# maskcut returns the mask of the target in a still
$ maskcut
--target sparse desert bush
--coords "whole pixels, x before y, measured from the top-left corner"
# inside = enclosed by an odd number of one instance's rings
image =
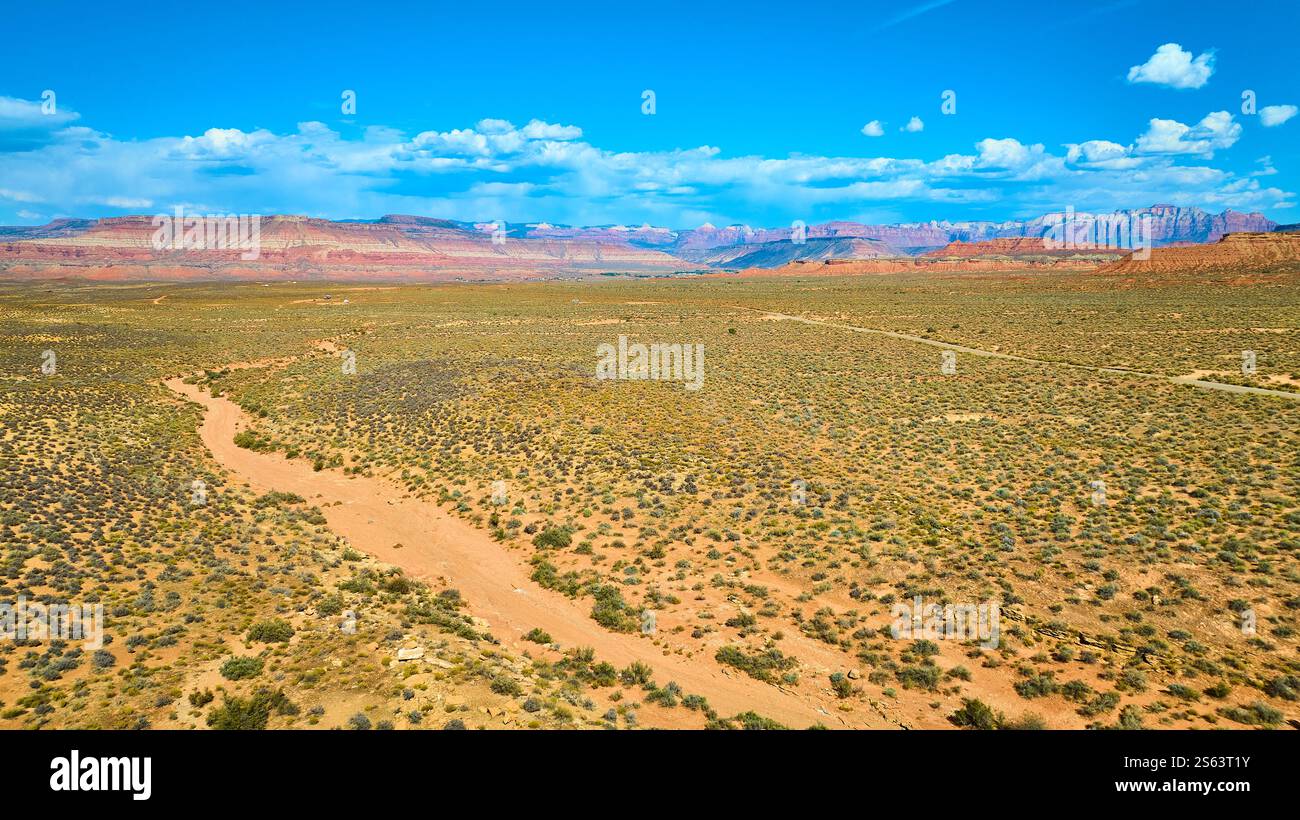
[[[1002,728],[1003,716],[978,699],[969,699],[963,699],[963,706],[949,716],[949,721],[961,728],[983,730],[992,730]]]
[[[257,730],[266,729],[271,714],[290,715],[297,714],[297,708],[287,697],[282,690],[272,690],[263,688],[256,691],[248,698],[226,697],[220,707],[214,707],[207,716],[206,721],[209,727],[219,730]]]
[[[252,678],[261,674],[264,664],[261,658],[253,656],[236,656],[228,659],[220,666],[220,674],[229,680],[236,681]]]
[[[250,629],[248,635],[248,640],[252,642],[262,642],[266,643],[281,642],[287,642],[294,634],[294,628],[285,621],[278,619],[272,619],[255,623]]]

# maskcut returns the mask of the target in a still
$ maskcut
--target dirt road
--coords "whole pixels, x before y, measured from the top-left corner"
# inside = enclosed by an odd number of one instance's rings
[[[1166,381],[1172,383],[1237,394],[1262,395],[1300,401],[1300,393],[1210,381],[1188,376],[1171,376],[1123,368],[1102,367],[1033,358],[964,346],[904,333],[855,326],[823,320],[813,319],[766,310],[736,305],[726,305],[727,308],[758,313],[779,319],[880,336],[927,345],[937,348],[976,356],[1081,370],[1098,373],[1114,373]]]
[[[665,653],[645,636],[608,632],[590,618],[591,601],[576,601],[531,582],[523,556],[492,540],[487,534],[430,502],[405,496],[402,488],[382,478],[346,476],[339,470],[314,471],[309,461],[240,448],[232,442],[236,433],[250,425],[241,407],[225,398],[217,398],[178,377],[165,381],[167,388],[207,409],[200,430],[201,439],[219,464],[259,492],[274,490],[294,492],[321,508],[332,531],[347,538],[352,545],[420,579],[442,578],[460,591],[472,614],[488,622],[491,633],[516,652],[533,645],[522,643],[522,635],[539,626],[565,647],[590,646],[599,659],[623,667],[639,659],[653,667],[656,683],[677,682],[687,694],[703,695],[721,716],[751,710],[797,729],[820,723],[830,728],[892,728],[896,725],[866,707],[849,714],[840,712],[829,692],[816,691],[810,682],[792,691],[760,682],[717,664],[710,648],[690,658]]]

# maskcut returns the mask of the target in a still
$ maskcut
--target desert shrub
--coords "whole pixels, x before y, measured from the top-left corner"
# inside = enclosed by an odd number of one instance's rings
[[[249,630],[248,639],[250,641],[269,643],[280,642],[287,642],[294,634],[294,628],[285,621],[278,619],[272,619],[255,623]]]
[[[262,672],[264,664],[262,658],[251,656],[235,656],[225,661],[220,668],[220,674],[228,680],[236,681],[255,677]]]
[[[399,573],[395,573],[385,578],[381,583],[381,588],[387,592],[399,595],[404,595],[410,592],[414,589],[414,584],[406,576]]]
[[[1300,700],[1300,676],[1294,675],[1284,675],[1271,680],[1265,685],[1264,690],[1268,695],[1290,701]]]
[[[348,727],[353,730],[363,731],[371,729],[372,725],[370,719],[363,713],[358,712],[350,717],[347,722]]]
[[[595,601],[591,615],[602,626],[618,632],[630,633],[639,630],[639,621],[628,607],[617,587],[610,585],[603,585],[592,590]]]
[[[719,662],[739,669],[754,678],[766,682],[775,682],[775,673],[789,670],[797,665],[797,660],[786,656],[777,648],[771,647],[756,653],[748,654],[740,647],[730,645],[719,648],[714,658]]]
[[[1026,713],[1018,717],[1005,723],[1002,728],[1009,730],[1017,730],[1021,731],[1034,730],[1044,730],[1047,728],[1045,720],[1039,715],[1032,713]]]
[[[571,543],[573,531],[570,527],[549,525],[533,538],[533,542],[536,547],[543,549],[549,548],[556,549],[567,548]]]
[[[1094,717],[1113,710],[1119,705],[1120,697],[1116,692],[1105,692],[1098,695],[1077,710],[1078,714],[1085,717]]]
[[[1059,688],[1052,672],[1043,672],[1029,675],[1024,679],[1015,683],[1014,688],[1016,692],[1026,699],[1049,696],[1056,693]]]
[[[730,718],[712,718],[706,724],[706,729],[739,730],[785,730],[789,728],[772,719],[768,718],[751,711],[747,711]]]
[[[540,644],[548,644],[552,643],[552,638],[549,633],[539,628],[534,628],[527,633],[524,637],[525,640]]]
[[[645,697],[645,701],[649,703],[655,703],[670,709],[678,704],[677,695],[680,691],[676,684],[670,683],[669,686],[662,688],[655,688],[649,691]]]
[[[206,719],[208,727],[219,730],[260,730],[266,728],[269,718],[272,714],[287,715],[297,714],[298,709],[281,690],[259,689],[248,699],[227,696],[220,707],[214,707],[209,713]]]
[[[631,686],[638,685],[645,685],[651,683],[653,671],[651,667],[640,661],[636,661],[624,669],[619,674],[619,680],[625,685]]]
[[[602,661],[592,666],[590,672],[590,684],[594,687],[600,687],[613,686],[618,681],[618,673],[616,669],[612,664]]]
[[[842,699],[850,697],[854,692],[854,687],[850,679],[843,673],[837,672],[830,675],[830,681],[832,689],[837,696]]]
[[[494,693],[502,695],[515,696],[521,694],[522,690],[518,682],[508,676],[502,675],[498,675],[491,680],[490,688]]]
[[[261,452],[269,451],[275,449],[274,443],[270,440],[262,437],[256,433],[250,430],[244,430],[235,434],[233,441],[239,447],[256,451]]]
[[[1122,691],[1144,692],[1147,687],[1146,675],[1139,670],[1133,669],[1126,669],[1120,676],[1116,684],[1116,688]]]
[[[1143,728],[1142,714],[1140,709],[1136,706],[1131,704],[1124,707],[1120,712],[1116,728],[1124,730],[1135,730]]]
[[[1170,694],[1181,699],[1191,701],[1199,700],[1200,696],[1200,692],[1195,689],[1182,684],[1173,683],[1168,686],[1166,691]]]
[[[978,699],[963,699],[963,706],[948,717],[949,721],[960,728],[980,730],[992,730],[1000,728],[1003,722],[1003,716]]]
[[[1220,680],[1211,686],[1207,687],[1204,691],[1205,694],[1216,699],[1224,699],[1231,693],[1232,687],[1225,681]]]
[[[938,666],[929,663],[905,666],[896,671],[896,678],[907,689],[915,688],[929,690],[936,688],[942,677],[942,673]]]
[[[1231,720],[1248,725],[1273,726],[1280,724],[1284,717],[1282,712],[1262,702],[1256,702],[1246,707],[1232,707],[1219,710],[1219,714]]]

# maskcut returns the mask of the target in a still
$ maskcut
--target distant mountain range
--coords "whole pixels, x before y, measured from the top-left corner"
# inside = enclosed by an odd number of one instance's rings
[[[836,260],[902,260],[924,256],[970,257],[982,254],[953,243],[988,243],[989,254],[1000,255],[1009,248],[1024,256],[1067,217],[1055,212],[1027,220],[991,221],[939,221],[877,225],[843,221],[778,228],[704,225],[685,231],[647,225],[565,226],[546,223],[475,223],[415,216],[387,216],[371,221],[336,221],[294,216],[261,217],[256,259],[238,249],[155,249],[155,217],[133,216],[99,219],[61,219],[40,227],[0,227],[0,277],[25,279],[72,278],[123,280],[180,279],[273,279],[500,280],[617,273],[654,274],[776,268],[794,263]],[[1157,205],[1103,215],[1070,214],[1071,223],[1086,224],[1097,218],[1136,221],[1149,217],[1152,245],[1215,243],[1228,232],[1271,232],[1278,226],[1261,214],[1227,211],[1214,215],[1197,208]]]

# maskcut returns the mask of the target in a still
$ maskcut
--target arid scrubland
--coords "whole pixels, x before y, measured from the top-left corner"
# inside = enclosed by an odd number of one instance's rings
[[[0,726],[587,727],[773,725],[762,709],[724,713],[655,669],[656,659],[683,660],[818,704],[822,725],[1272,728],[1300,719],[1300,400],[1206,390],[1146,375],[1090,371],[1067,363],[1296,391],[1300,373],[1300,282],[1288,276],[1246,288],[1225,282],[1134,286],[1073,273],[994,277],[863,277],[775,280],[673,280],[358,288],[334,284],[5,287],[0,291],[0,599],[102,601],[107,622],[102,650],[59,641],[0,641]],[[325,470],[392,481],[394,497],[422,498],[488,532],[541,589],[579,602],[592,630],[625,635],[644,647],[644,662],[619,668],[580,645],[558,645],[540,629],[520,640],[480,621],[453,578],[411,576],[342,541],[309,494],[254,493],[212,460],[196,433],[202,412],[161,385],[178,374],[241,405],[252,421],[237,443]],[[635,343],[703,344],[703,383],[595,379],[597,348],[622,336]],[[894,636],[895,606],[998,605],[997,640]],[[780,313],[1043,360],[1026,362],[959,353],[946,373],[937,346],[780,318]],[[1254,351],[1257,373],[1241,372],[1243,350]],[[57,354],[55,372],[41,373],[45,350]]]

